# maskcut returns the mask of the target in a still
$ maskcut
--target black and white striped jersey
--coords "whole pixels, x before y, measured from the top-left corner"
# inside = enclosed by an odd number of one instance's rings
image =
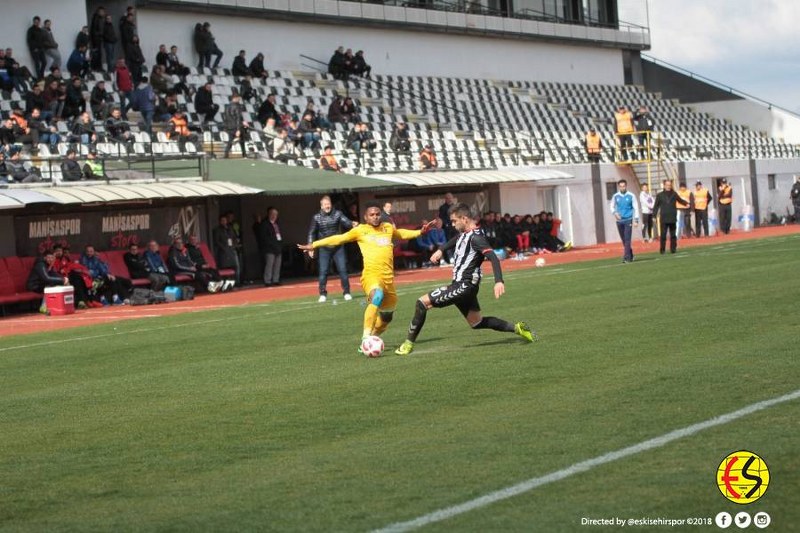
[[[479,284],[482,277],[481,266],[485,258],[485,253],[494,251],[483,232],[481,228],[477,228],[459,236],[456,243],[453,261],[453,282],[468,281],[474,284]]]

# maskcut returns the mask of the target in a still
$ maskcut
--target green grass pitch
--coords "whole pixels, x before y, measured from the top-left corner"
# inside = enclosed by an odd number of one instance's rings
[[[414,354],[401,358],[390,353],[403,339],[416,297],[437,284],[402,286],[399,307],[387,334],[385,356],[371,361],[356,354],[364,307],[355,302],[322,305],[307,299],[0,339],[0,531],[367,531],[415,518],[800,388],[797,267],[800,262],[800,237],[796,236],[694,248],[674,256],[643,255],[628,266],[616,259],[513,272],[506,275],[506,296],[491,298],[491,276],[484,281],[481,298],[484,314],[530,322],[542,337],[538,344],[526,344],[513,335],[470,330],[455,309],[431,310]],[[800,528],[797,491],[800,486],[800,402],[794,400],[643,453],[616,461],[426,527],[425,531],[586,531],[604,528],[580,526],[581,517],[713,517],[718,511],[769,511],[774,532]],[[744,507],[728,502],[716,488],[715,473],[721,459],[738,448],[754,451],[770,465],[771,483],[763,499]],[[717,530],[714,525],[691,528],[695,532]],[[647,531],[675,531],[681,528],[651,527]]]

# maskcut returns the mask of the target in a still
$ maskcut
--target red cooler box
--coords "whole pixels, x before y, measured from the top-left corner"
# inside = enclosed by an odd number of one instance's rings
[[[74,288],[71,286],[56,286],[54,287],[48,287],[44,290],[46,306],[50,315],[64,315],[75,313],[74,298]]]

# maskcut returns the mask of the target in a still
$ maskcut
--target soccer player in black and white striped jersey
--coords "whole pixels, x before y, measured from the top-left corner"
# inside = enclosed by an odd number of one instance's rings
[[[536,340],[536,336],[524,322],[511,323],[496,317],[482,317],[477,297],[482,276],[481,265],[486,258],[491,262],[495,281],[494,290],[494,298],[499,298],[505,291],[500,262],[476,221],[476,217],[469,206],[465,204],[457,204],[450,209],[450,219],[458,234],[430,257],[434,263],[440,260],[444,251],[454,249],[453,268],[453,278],[450,286],[438,288],[417,299],[415,313],[408,330],[408,337],[395,352],[398,355],[408,355],[413,351],[416,340],[425,322],[427,311],[433,307],[441,308],[455,304],[472,329],[492,329],[497,331],[514,333],[530,342]]]

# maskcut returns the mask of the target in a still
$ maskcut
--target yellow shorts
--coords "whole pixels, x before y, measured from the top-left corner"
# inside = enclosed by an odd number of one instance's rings
[[[362,287],[368,299],[370,293],[375,289],[379,289],[383,290],[383,299],[379,308],[382,311],[394,311],[396,307],[398,298],[396,290],[393,281],[389,282],[385,280],[369,277],[371,278],[362,278],[361,283]]]

